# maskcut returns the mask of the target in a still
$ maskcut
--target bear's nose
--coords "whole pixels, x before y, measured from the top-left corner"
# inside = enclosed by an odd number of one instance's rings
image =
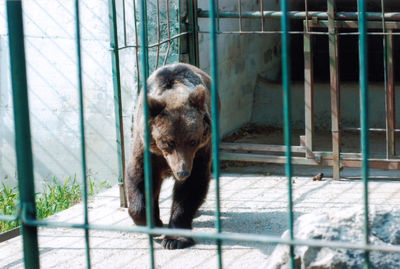
[[[188,177],[190,173],[188,172],[190,171],[184,170],[181,171],[177,173],[178,177],[183,178],[187,177],[187,175]]]

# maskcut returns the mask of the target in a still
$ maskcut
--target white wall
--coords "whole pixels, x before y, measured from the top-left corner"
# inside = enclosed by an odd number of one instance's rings
[[[81,181],[81,165],[79,115],[77,81],[74,0],[49,0],[23,1],[23,12],[31,126],[36,186],[40,189],[42,181],[51,180],[54,175],[62,182],[68,176],[76,176]],[[111,58],[109,39],[109,27],[108,0],[80,0],[82,48],[83,79],[85,110],[86,146],[88,175],[99,182],[105,180],[113,184],[117,182],[118,170]],[[15,185],[16,173],[13,116],[9,64],[9,58],[5,4],[5,0],[0,0],[0,182],[5,181]],[[120,49],[120,63],[126,158],[129,158],[132,117],[137,93],[136,62],[135,48]],[[132,1],[125,1],[126,21],[126,45],[124,39],[122,9],[122,0],[117,1],[119,47],[135,45],[135,31]],[[156,42],[155,1],[148,1],[149,31],[149,45]],[[170,20],[172,27],[171,35],[176,34],[177,8],[177,0],[170,0]],[[162,38],[167,36],[166,28],[165,1],[160,1]],[[166,63],[178,61],[176,41],[171,44],[170,53]],[[155,68],[156,49],[149,49],[150,71]],[[159,67],[163,63],[168,44],[161,45]]]
[[[62,181],[67,176],[75,176],[81,179],[81,166],[77,82],[74,1],[41,0],[41,1],[23,1],[26,58],[29,94],[30,117],[34,158],[35,179],[40,181],[56,175]],[[115,183],[117,178],[117,158],[115,138],[115,128],[112,81],[111,76],[111,62],[109,48],[108,0],[97,0],[95,1],[80,1],[82,46],[83,78],[85,105],[85,119],[88,172],[90,177]],[[0,37],[0,93],[0,180],[6,177],[15,179],[15,170],[14,132],[12,112],[11,86],[10,88],[8,45],[6,25],[5,4],[3,0],[0,5]]]

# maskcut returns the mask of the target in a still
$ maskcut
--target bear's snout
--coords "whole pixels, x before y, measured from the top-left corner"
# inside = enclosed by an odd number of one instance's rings
[[[184,170],[177,172],[177,176],[178,176],[180,180],[182,180],[186,178],[190,175],[190,172],[187,170]]]

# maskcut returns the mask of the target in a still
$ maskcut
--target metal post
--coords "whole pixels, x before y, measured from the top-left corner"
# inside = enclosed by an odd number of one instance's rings
[[[22,1],[8,0],[6,1],[9,41],[9,47],[11,71],[12,89],[14,111],[16,151],[17,167],[21,208],[29,219],[36,220],[36,212],[33,169],[29,111],[27,86],[23,24],[22,13]],[[30,226],[23,221],[21,224],[25,267],[29,268],[39,268],[38,234],[36,226]]]
[[[122,110],[121,92],[120,71],[119,60],[118,41],[116,15],[116,7],[115,0],[109,0],[109,13],[110,35],[110,43],[111,51],[112,69],[114,96],[115,122],[116,126],[116,140],[117,144],[118,164],[118,170],[119,174],[118,179],[120,194],[120,206],[127,208],[127,200],[125,188],[125,156],[123,123]]]
[[[188,39],[189,53],[189,63],[196,66],[199,66],[198,39],[198,34],[197,7],[197,0],[187,0],[188,2],[188,6],[187,10],[188,14],[188,27],[189,35]]]
[[[386,59],[387,75],[385,84],[387,85],[386,102],[386,125],[387,133],[386,131],[387,149],[387,158],[393,158],[396,154],[395,127],[396,129],[395,122],[395,84],[393,52],[393,39],[392,30],[389,30],[387,36],[384,36],[386,45]]]
[[[152,195],[153,191],[152,180],[152,168],[150,148],[150,131],[148,122],[149,116],[147,94],[147,79],[149,74],[148,61],[148,46],[147,17],[147,12],[146,1],[140,1],[140,18],[141,22],[140,33],[141,59],[140,60],[141,70],[140,74],[142,78],[142,82],[143,86],[142,90],[143,96],[144,132],[144,159],[145,185],[146,213],[146,217],[147,227],[151,229],[155,228],[154,227],[153,212],[153,202]],[[150,266],[150,267],[154,269],[154,254],[153,237],[150,233],[149,236]]]
[[[83,87],[82,76],[81,51],[80,23],[79,1],[75,0],[75,25],[76,35],[77,67],[77,71],[79,103],[79,113],[80,127],[81,149],[81,157],[83,185],[83,195],[84,217],[84,222],[85,226],[89,226],[88,213],[88,196],[87,179],[86,156],[85,136],[84,113]],[[89,228],[84,228],[85,240],[86,260],[87,268],[91,269],[90,256]]]
[[[215,181],[216,190],[216,211],[215,216],[216,218],[215,225],[217,233],[221,233],[222,229],[221,230],[220,209],[220,196],[219,181],[220,171],[219,162],[220,158],[219,145],[219,117],[218,84],[218,56],[217,37],[216,4],[215,0],[209,0],[210,16],[210,50],[211,74],[212,80],[211,91],[212,125],[212,141],[213,163],[213,173]],[[222,246],[221,248],[222,240],[217,240],[218,262],[218,267],[222,269]]]
[[[291,79],[290,60],[290,51],[289,30],[288,1],[286,0],[281,0],[281,13],[282,11],[281,24],[282,60],[282,77],[283,99],[284,138],[286,149],[286,165],[285,169],[288,185],[288,214],[289,234],[290,240],[294,240],[293,221],[294,223],[293,213],[292,177],[292,167],[291,136],[291,94],[290,83]],[[290,244],[290,263],[291,269],[295,269],[294,250],[294,246]]]
[[[329,42],[330,75],[331,95],[331,118],[332,124],[331,128],[332,134],[332,141],[333,163],[333,180],[340,180],[340,163],[341,141],[340,104],[340,93],[339,70],[339,66],[338,62],[339,54],[338,34],[335,25],[335,0],[328,0],[327,4],[328,8],[328,20]]]
[[[313,63],[313,59],[312,38],[311,34],[306,33],[308,34],[304,34],[304,56],[305,82],[304,87],[305,109],[305,139],[306,157],[309,158],[313,157],[312,150],[313,152],[313,142],[314,120],[314,84]]]
[[[369,210],[368,201],[369,203],[368,194],[368,188],[369,166],[368,160],[369,154],[369,126],[368,122],[369,118],[368,95],[368,57],[367,53],[368,49],[367,38],[366,5],[365,0],[357,0],[359,18],[358,22],[359,24],[359,65],[360,73],[359,71],[360,91],[360,116],[361,138],[361,143],[362,163],[361,172],[364,190],[363,200],[364,206],[364,243],[369,244],[369,223],[368,218]],[[365,252],[365,257],[364,268],[370,268],[370,253],[367,249]]]

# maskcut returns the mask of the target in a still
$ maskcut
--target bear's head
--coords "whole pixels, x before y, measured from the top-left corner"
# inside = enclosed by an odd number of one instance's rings
[[[211,123],[206,103],[207,91],[204,87],[199,85],[191,92],[182,98],[182,95],[178,96],[175,94],[163,99],[148,98],[149,109],[151,117],[152,152],[162,154],[167,162],[176,180],[183,181],[190,176],[192,170],[193,162],[196,152],[210,142],[211,132]]]

